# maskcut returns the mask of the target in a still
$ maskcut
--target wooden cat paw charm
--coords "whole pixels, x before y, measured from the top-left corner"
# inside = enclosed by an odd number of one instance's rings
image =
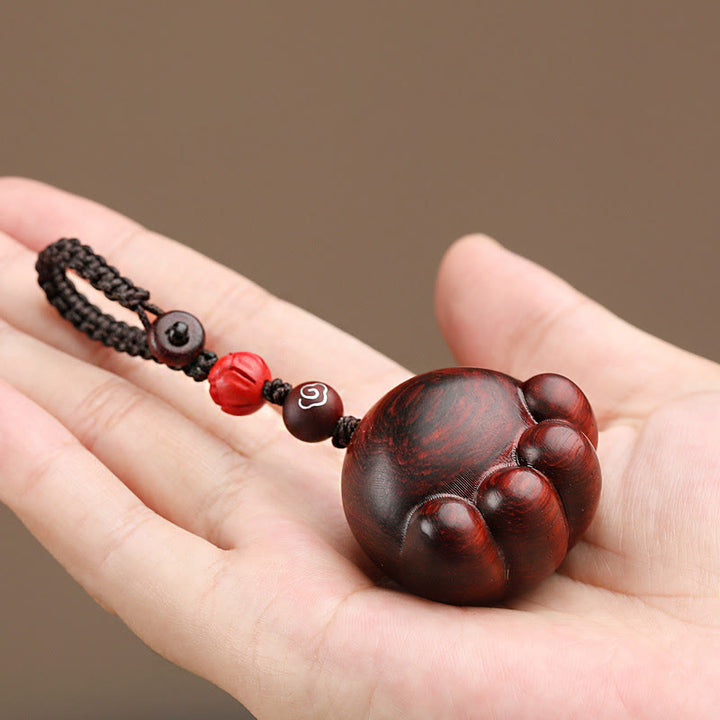
[[[537,375],[523,383],[499,372],[473,368],[448,368],[413,377],[382,397],[360,422],[348,446],[342,474],[342,497],[347,520],[360,545],[374,562],[409,591],[442,602],[467,605],[489,604],[530,588],[552,573],[590,524],[598,504],[602,477],[596,453],[598,433],[594,414],[583,392],[567,378],[553,374]]]
[[[488,604],[530,588],[553,572],[590,524],[598,503],[601,481],[596,451],[597,424],[585,395],[569,379],[553,374],[538,375],[522,383],[502,373],[475,368],[452,368],[426,373],[406,381],[382,397],[362,419],[344,414],[340,395],[325,382],[311,381],[294,386],[272,375],[263,358],[250,352],[233,352],[221,358],[205,347],[205,332],[198,318],[182,310],[166,312],[150,301],[150,292],[135,285],[88,246],[73,238],[61,238],[40,251],[36,264],[39,285],[61,315],[89,337],[128,355],[150,359],[182,372],[195,381],[209,380],[211,397],[227,413],[240,416],[255,413],[267,402],[282,406],[285,426],[297,439],[314,443],[330,439],[336,448],[347,448],[342,475],[342,497],[348,523],[363,549],[390,576],[413,593],[450,604]],[[143,327],[131,326],[99,311],[66,275],[70,268],[108,298],[137,313]]]

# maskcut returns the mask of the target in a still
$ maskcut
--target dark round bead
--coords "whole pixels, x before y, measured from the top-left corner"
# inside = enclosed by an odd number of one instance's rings
[[[203,350],[205,339],[205,333],[202,325],[196,317],[187,312],[174,310],[158,316],[152,324],[147,333],[147,340],[150,351],[155,358],[160,362],[171,367],[182,367],[193,361]]]
[[[334,389],[322,382],[307,382],[294,387],[287,396],[283,405],[283,420],[289,432],[299,439],[308,442],[316,442],[324,440],[332,436],[336,424],[343,412],[343,405],[340,396]]]

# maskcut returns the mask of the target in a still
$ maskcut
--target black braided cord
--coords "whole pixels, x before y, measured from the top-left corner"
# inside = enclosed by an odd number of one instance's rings
[[[75,238],[62,238],[45,247],[38,255],[35,267],[38,274],[38,283],[45,293],[48,300],[67,321],[90,338],[118,351],[160,363],[151,353],[147,341],[147,332],[151,325],[148,313],[159,317],[165,311],[149,302],[150,293],[125,277],[103,257]],[[72,270],[111,300],[136,313],[144,327],[134,327],[105,313],[78,290],[67,275],[66,270]],[[167,366],[182,371],[197,382],[205,380],[217,359],[216,353],[204,349],[196,359],[182,367]],[[332,444],[339,449],[347,447],[361,419],[351,416],[342,416],[337,420],[332,437]],[[262,394],[265,401],[282,406],[293,385],[277,378],[264,383]]]
[[[150,293],[122,275],[101,256],[75,238],[63,238],[45,247],[40,253],[35,266],[38,273],[38,282],[50,302],[67,321],[90,338],[129,355],[160,362],[151,353],[147,343],[147,330],[151,324],[148,313],[158,316],[163,314],[163,310],[149,302]],[[138,314],[144,328],[134,327],[105,313],[78,291],[66,273],[70,268],[110,299]],[[204,381],[217,359],[215,353],[204,349],[197,358],[185,366],[171,369],[181,370],[196,381]]]
[[[264,383],[262,392],[264,399],[268,402],[279,405],[283,405],[287,396],[292,389],[292,385],[278,378]]]
[[[332,437],[332,443],[335,447],[343,449],[347,447],[356,429],[360,422],[359,418],[351,416],[342,416],[337,420]]]

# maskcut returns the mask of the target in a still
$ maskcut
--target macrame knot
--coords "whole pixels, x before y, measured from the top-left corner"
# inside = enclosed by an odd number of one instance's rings
[[[120,304],[131,310],[135,311],[150,299],[150,293],[146,290],[137,286],[133,286],[127,288],[123,294],[122,298],[118,300]]]
[[[359,418],[351,416],[341,416],[337,422],[332,437],[332,444],[337,448],[346,448],[352,437],[360,422]]]
[[[268,402],[282,406],[286,398],[292,389],[292,385],[283,381],[279,378],[277,378],[270,381],[266,381],[263,386],[263,396]]]

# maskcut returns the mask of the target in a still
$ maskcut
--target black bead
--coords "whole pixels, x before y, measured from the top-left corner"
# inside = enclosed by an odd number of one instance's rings
[[[166,332],[169,342],[176,347],[180,347],[186,344],[189,339],[189,329],[187,323],[180,321],[176,321]]]
[[[157,317],[149,329],[147,335],[148,346],[152,354],[158,361],[171,367],[182,367],[192,362],[203,350],[205,339],[204,328],[197,318],[189,313],[175,310],[163,314]]]

